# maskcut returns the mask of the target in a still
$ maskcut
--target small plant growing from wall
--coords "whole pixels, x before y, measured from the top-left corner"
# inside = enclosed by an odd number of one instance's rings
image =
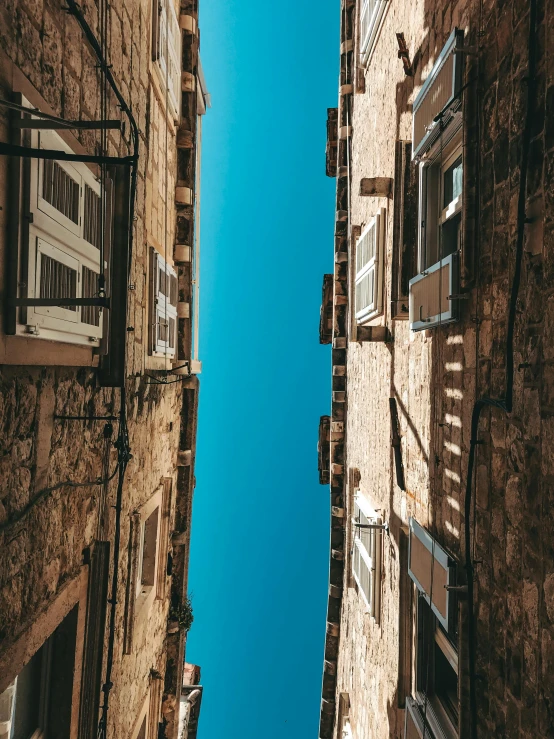
[[[194,619],[192,605],[190,597],[186,596],[184,600],[180,602],[176,599],[172,599],[169,611],[168,619],[170,623],[170,631],[172,624],[177,626],[179,630],[189,631],[192,625]],[[176,629],[174,625],[172,629]]]

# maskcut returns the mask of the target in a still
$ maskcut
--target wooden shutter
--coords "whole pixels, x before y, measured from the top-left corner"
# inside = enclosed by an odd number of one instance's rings
[[[28,237],[21,252],[21,272],[25,275],[26,297],[56,299],[98,296],[100,272],[106,269],[100,262],[101,231],[101,184],[84,163],[31,159],[29,163],[29,187],[25,189],[21,209],[32,216],[28,228]],[[98,345],[103,334],[102,310],[92,307],[61,306],[30,306],[20,312],[18,333],[30,332],[54,340],[89,345]],[[72,150],[56,132],[32,130],[30,144],[37,148],[46,148],[72,153]],[[106,213],[106,222],[110,214]]]
[[[406,701],[405,722],[404,739],[436,739],[434,734],[428,726],[424,728],[424,718],[418,703],[411,697]]]
[[[452,596],[445,586],[454,584],[455,576],[455,567],[454,563],[445,551],[424,528],[420,526],[414,518],[410,518],[409,525],[409,556],[408,571],[410,576],[433,611],[441,625],[448,631],[454,616],[453,609]]]
[[[151,247],[151,353],[172,357],[176,354],[178,284],[176,272],[161,256],[155,249]]]
[[[381,531],[377,529],[370,529],[358,528],[354,527],[354,545],[352,557],[352,565],[353,573],[369,607],[371,616],[378,619],[380,608],[381,556]],[[382,520],[377,514],[361,507],[358,498],[354,505],[354,522],[365,525],[372,524],[381,524]]]
[[[392,317],[396,319],[409,319],[409,285],[411,278],[417,273],[418,196],[419,184],[418,169],[412,162],[412,144],[408,141],[397,141],[396,146],[394,192],[394,221],[392,267]]]
[[[410,327],[413,331],[417,331],[435,327],[440,324],[447,324],[458,320],[459,312],[459,300],[457,296],[459,288],[458,254],[454,253],[442,259],[410,280],[409,285],[409,309]]]
[[[79,722],[79,739],[96,739],[98,726],[104,646],[104,638],[109,578],[110,544],[104,541],[95,543],[91,557],[88,588],[87,609],[81,690],[81,696]]]
[[[369,320],[379,314],[382,310],[382,276],[384,217],[385,210],[381,209],[370,222],[361,234],[356,244],[355,312],[357,322]]]
[[[452,102],[453,108],[451,113],[443,117],[443,131],[459,105],[458,97],[462,86],[462,55],[456,52],[463,47],[463,31],[454,29],[414,102],[413,109],[413,157],[417,157],[431,147],[441,133],[441,127],[435,120],[436,116]]]

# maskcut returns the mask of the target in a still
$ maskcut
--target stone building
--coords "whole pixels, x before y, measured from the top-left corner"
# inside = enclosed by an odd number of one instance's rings
[[[320,739],[540,737],[554,737],[554,550],[553,546],[554,308],[554,131],[551,112],[554,99],[554,2],[545,0],[341,0],[339,104],[328,115],[327,172],[337,180],[333,291],[324,292],[320,340],[332,344],[332,412],[320,422],[319,478],[331,486],[331,563],[320,728]]]
[[[0,8],[0,479],[0,737],[154,739],[177,736],[186,636],[192,618],[187,587],[199,383],[198,330],[199,249],[198,234],[200,120],[210,102],[199,61],[198,0],[67,0],[7,0]]]

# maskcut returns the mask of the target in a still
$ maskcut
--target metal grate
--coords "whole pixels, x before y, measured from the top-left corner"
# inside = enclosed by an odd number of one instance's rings
[[[80,186],[56,161],[50,160],[44,160],[43,165],[43,170],[42,197],[57,210],[70,220],[77,224],[79,223],[79,208]]]
[[[98,294],[98,273],[84,266],[82,268],[82,297],[96,297]],[[100,326],[100,308],[95,306],[83,306],[81,309],[81,322],[95,326]]]
[[[40,283],[40,297],[48,299],[67,298],[77,298],[77,272],[66,265],[44,254],[41,254]],[[76,306],[67,306],[66,309],[76,311]]]
[[[99,249],[101,245],[101,199],[91,187],[85,184],[84,193],[83,233],[83,236],[86,241]]]

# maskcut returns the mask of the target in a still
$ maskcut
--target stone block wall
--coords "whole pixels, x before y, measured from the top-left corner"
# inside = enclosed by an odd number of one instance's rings
[[[57,366],[55,357],[46,362],[19,365],[3,350],[4,363],[0,369],[0,659],[73,578],[79,577],[86,551],[99,537],[113,542],[116,478],[104,487],[94,483],[117,465],[117,422],[60,420],[57,416],[118,415],[121,396],[119,390],[99,387],[94,356],[75,362],[86,366]],[[128,331],[121,339],[127,345],[127,413],[132,457],[126,475],[123,500],[114,672],[109,714],[108,737],[129,738],[155,671],[163,678],[166,659],[166,636],[169,599],[153,601],[146,628],[138,631],[131,655],[123,656],[124,608],[129,566],[130,516],[149,499],[167,477],[174,482],[168,533],[174,532],[177,491],[177,453],[181,449],[183,393],[180,383],[160,384],[145,372],[148,334],[147,294],[148,284],[148,245],[154,245],[172,261],[176,226],[175,190],[177,169],[176,128],[173,119],[165,114],[164,101],[153,79],[150,43],[152,3],[148,0],[109,2],[108,33],[108,61],[120,90],[136,117],[140,138],[135,217],[133,225],[134,247],[130,276]],[[19,70],[54,114],[71,119],[99,119],[101,71],[75,20],[54,0],[7,0],[0,9],[1,98],[11,97],[13,76]],[[7,206],[9,167],[5,157],[0,163],[0,254],[4,265],[9,214]],[[121,136],[112,130],[108,136],[109,155],[127,155],[128,123]],[[86,0],[80,5],[94,33],[99,34],[99,8],[96,0]],[[95,153],[98,133],[82,130],[77,136],[86,153]],[[9,115],[0,106],[0,141],[9,141]],[[108,117],[126,120],[110,95]],[[188,432],[194,439],[196,415]],[[37,344],[22,338],[26,346],[36,349]],[[187,4],[186,11],[196,15],[196,9]]]
[[[384,313],[371,324],[387,327],[390,342],[348,342],[347,359],[345,469],[360,470],[360,490],[391,524],[391,538],[384,537],[380,624],[369,617],[345,567],[336,694],[349,693],[352,734],[363,739],[404,736],[404,712],[399,694],[400,581],[407,564],[401,553],[401,529],[413,515],[453,556],[464,570],[464,527],[470,524],[476,584],[478,736],[547,737],[554,733],[554,695],[551,678],[554,650],[554,569],[551,447],[553,354],[552,183],[554,144],[548,112],[554,93],[554,57],[549,46],[554,8],[551,1],[538,2],[536,35],[537,69],[526,194],[527,223],[515,329],[515,367],[513,411],[485,410],[480,419],[471,522],[463,519],[473,403],[482,396],[503,397],[506,379],[505,360],[508,306],[514,275],[521,151],[526,105],[530,3],[525,1],[420,0],[412,3],[389,2],[367,71],[359,70],[351,100],[351,205],[348,225],[363,227],[381,207],[386,208]],[[476,116],[465,121],[468,152],[476,154],[476,175],[468,196],[475,198],[476,211],[465,216],[463,288],[466,292],[458,323],[417,333],[411,332],[408,322],[391,318],[394,199],[359,196],[361,178],[395,177],[395,141],[412,139],[412,103],[454,26],[465,29],[464,45],[479,54],[466,56],[464,84],[469,85],[464,105],[475,105]],[[401,492],[396,482],[390,436],[389,396],[397,399],[406,490]],[[403,32],[414,69],[413,77],[405,76],[395,35]],[[467,712],[466,687],[462,687],[461,712]]]

